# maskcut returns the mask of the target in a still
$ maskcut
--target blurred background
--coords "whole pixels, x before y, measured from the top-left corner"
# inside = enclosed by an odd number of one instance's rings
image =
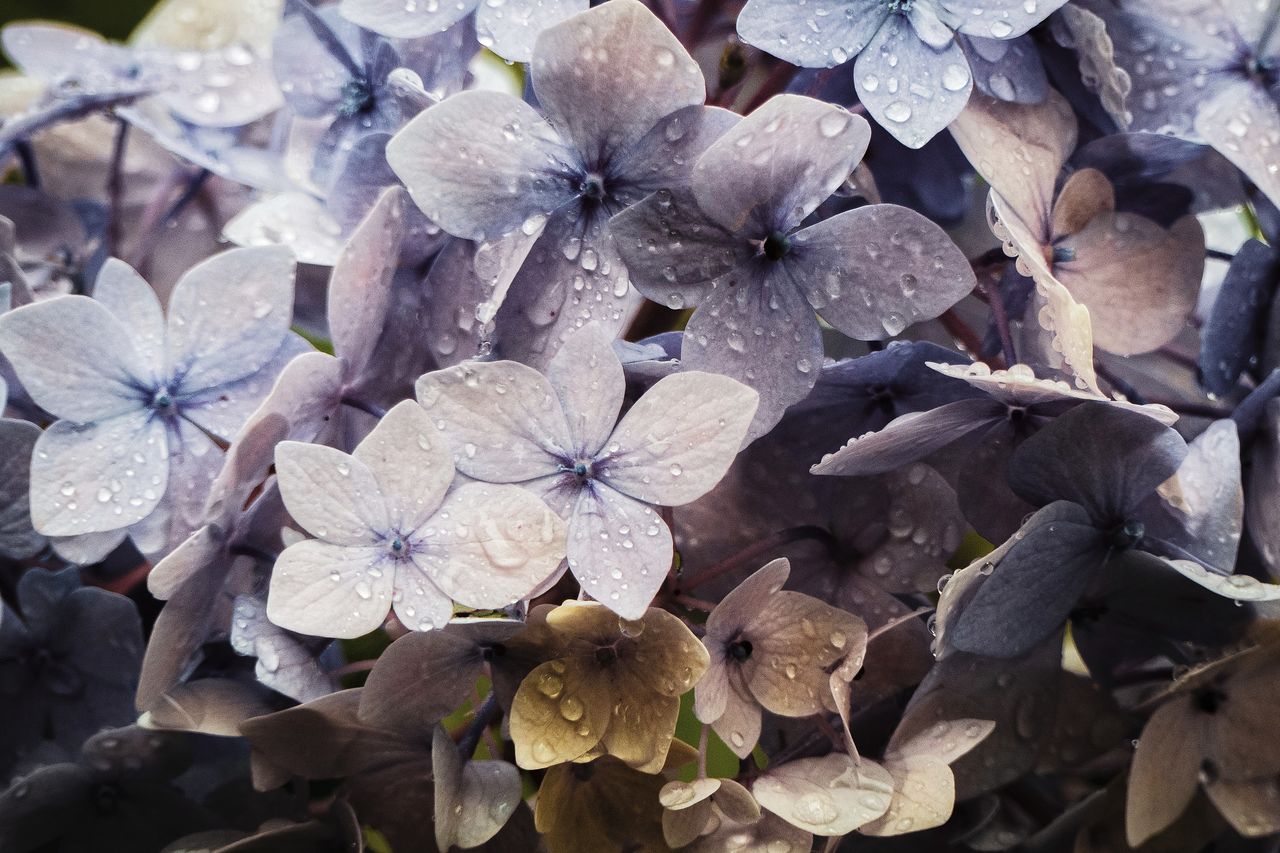
[[[128,36],[154,4],[156,0],[0,0],[0,26],[15,20],[35,18],[50,19],[74,23],[99,32],[112,39],[122,39]],[[0,64],[7,66],[7,61],[0,57]]]

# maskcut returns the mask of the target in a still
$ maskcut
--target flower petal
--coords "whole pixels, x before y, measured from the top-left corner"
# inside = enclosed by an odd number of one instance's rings
[[[517,362],[471,362],[421,376],[416,385],[417,399],[452,445],[457,469],[468,476],[492,482],[519,482],[560,472],[562,462],[570,459],[571,435],[565,413],[549,381],[539,372]]]
[[[535,45],[530,71],[536,97],[552,123],[564,132],[586,164],[607,163],[610,157],[627,149],[666,116],[683,107],[703,104],[707,88],[700,68],[678,40],[655,15],[636,0],[624,0],[588,10],[542,32]]]
[[[422,407],[411,399],[395,405],[353,451],[353,457],[366,465],[376,480],[392,529],[404,534],[417,529],[439,508],[454,477],[453,461],[449,448]]]
[[[272,572],[267,607],[268,616],[273,623],[288,630],[313,636],[348,638],[359,637],[379,627],[387,617],[392,603],[392,568],[385,548],[378,546],[348,547],[318,540],[304,540],[288,547],[279,555]]]
[[[845,334],[863,340],[877,340],[895,336],[914,323],[935,318],[972,291],[977,281],[964,255],[941,228],[916,212],[896,205],[878,204],[847,211],[796,232],[793,253],[785,259],[793,278],[801,285],[809,302],[826,321]]]
[[[857,761],[842,753],[833,753],[819,758],[803,758],[772,767],[752,784],[752,792],[762,806],[797,827],[821,836],[842,836],[883,815],[890,806],[894,780],[884,768],[868,760]]]
[[[1204,756],[1204,731],[1199,716],[1187,699],[1175,699],[1156,709],[1138,740],[1129,776],[1125,814],[1126,837],[1131,847],[1136,848],[1172,824],[1185,810],[1197,792],[1199,774]]]
[[[737,31],[743,41],[798,66],[815,68],[841,65],[864,49],[891,14],[890,7],[878,0],[824,0],[808,3],[800,10],[784,0],[748,0],[737,18]]]
[[[533,58],[535,41],[544,29],[560,23],[587,8],[589,0],[511,0],[500,4],[480,3],[476,15],[476,32],[478,42],[509,62],[528,62]]]
[[[412,535],[416,549],[411,555],[413,563],[450,597],[467,607],[490,609],[502,608],[525,598],[556,570],[565,554],[565,529],[562,520],[534,495],[520,487],[469,483],[451,492],[437,513]]]
[[[832,104],[797,95],[777,95],[751,113],[712,144],[695,165],[689,186],[702,209],[722,226],[738,234],[750,225],[762,233],[750,235],[762,239],[774,231],[789,232],[831,195],[849,175],[865,153],[871,134],[866,120]]]
[[[392,277],[395,273],[404,232],[403,192],[397,187],[385,191],[347,241],[330,277],[326,315],[335,354],[343,358],[349,376],[358,376],[367,365],[385,323],[391,296]]]
[[[600,479],[619,491],[647,503],[674,506],[692,502],[712,489],[722,478],[736,456],[753,418],[758,395],[753,389],[733,379],[714,374],[691,371],[663,377],[640,398],[617,426],[597,463]]]
[[[399,39],[414,39],[444,31],[471,13],[478,4],[478,0],[448,3],[406,5],[405,0],[341,0],[339,8],[342,16],[353,23],[384,36]]]
[[[336,545],[369,545],[378,541],[388,530],[387,510],[375,475],[364,462],[330,447],[284,440],[276,448],[276,464],[279,488],[286,508],[297,523],[317,538]]]
[[[854,66],[854,80],[859,99],[880,125],[908,148],[918,149],[949,125],[963,110],[973,87],[972,73],[961,46],[953,40],[941,49],[932,47],[921,40],[904,16],[894,15],[879,30],[866,49],[859,54]]]
[[[175,287],[169,302],[166,348],[168,374],[176,378],[183,392],[190,393],[221,385],[252,375],[277,354],[292,322],[294,259],[288,249],[276,247],[232,249],[202,262],[184,274]]]
[[[613,336],[598,324],[589,324],[569,337],[548,366],[546,375],[560,400],[568,418],[574,458],[592,458],[599,452],[615,427],[622,404],[625,387],[622,365],[612,347]]]
[[[141,385],[148,373],[146,364],[132,342],[130,330],[104,306],[83,296],[66,296],[29,304],[0,315],[0,352],[7,358],[28,394],[39,406],[57,416],[84,423],[138,410],[143,403]]]
[[[143,409],[82,426],[63,421],[51,425],[37,440],[31,466],[31,517],[36,530],[50,536],[69,536],[120,529],[143,519],[164,500],[169,476],[169,442],[163,421]]]
[[[94,300],[105,307],[130,330],[130,339],[148,371],[145,378],[157,380],[162,367],[165,336],[165,323],[163,311],[152,287],[130,266],[117,258],[108,258],[95,281],[92,294]]]
[[[568,560],[571,571],[587,593],[616,613],[628,619],[642,618],[670,568],[673,552],[672,536],[667,525],[651,507],[607,486],[599,484],[580,491],[568,527]]]
[[[497,92],[473,90],[456,94],[422,112],[387,143],[386,158],[426,216],[450,234],[475,240],[494,239],[560,207],[574,196],[567,177],[573,157],[550,124],[531,107],[513,96]]]
[[[568,658],[540,664],[522,681],[512,704],[510,722],[510,734],[516,750],[516,763],[523,769],[537,769],[577,759],[595,747],[600,741],[609,725],[615,697],[609,680],[581,658]]]

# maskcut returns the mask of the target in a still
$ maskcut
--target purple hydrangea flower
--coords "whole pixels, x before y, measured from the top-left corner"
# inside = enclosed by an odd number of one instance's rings
[[[386,157],[426,216],[452,235],[478,241],[494,241],[507,235],[514,244],[503,267],[508,285],[496,318],[495,351],[505,357],[543,367],[572,330],[594,320],[617,331],[632,304],[627,269],[615,248],[608,217],[661,187],[681,185],[698,155],[736,119],[726,111],[703,107],[705,84],[701,70],[673,35],[647,9],[633,0],[614,0],[545,30],[536,42],[530,76],[542,112],[511,96],[489,91],[466,91],[424,111],[389,143]]]
[[[230,441],[267,391],[282,365],[302,347],[289,332],[294,262],[287,249],[242,249],[218,255],[191,269],[173,289],[167,320],[151,287],[122,261],[108,261],[98,279],[94,297],[63,296],[18,308],[0,317],[0,346],[33,401],[60,419],[42,433],[36,444],[31,465],[31,514],[36,530],[53,538],[95,534],[108,551],[130,530],[141,549],[161,553],[188,533],[222,457],[217,444]]]
[[[965,257],[940,228],[916,212],[894,205],[868,205],[810,224],[806,218],[844,182],[865,151],[870,132],[867,122],[843,109],[801,96],[783,95],[771,99],[710,146],[695,164],[687,189],[671,184],[615,217],[612,223],[618,246],[641,293],[670,307],[698,306],[686,328],[681,354],[685,368],[726,374],[753,386],[762,397],[752,435],[759,435],[776,423],[788,406],[804,398],[816,382],[823,354],[816,311],[835,328],[856,338],[875,340],[897,335],[914,321],[936,317],[972,289],[976,281]]]

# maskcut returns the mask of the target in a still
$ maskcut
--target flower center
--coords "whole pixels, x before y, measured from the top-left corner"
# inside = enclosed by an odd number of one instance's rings
[[[1118,550],[1127,550],[1137,546],[1142,539],[1145,533],[1144,525],[1139,521],[1134,519],[1128,519],[1110,531],[1109,536],[1110,545]]]
[[[745,661],[751,657],[753,651],[753,647],[751,642],[747,640],[737,640],[728,645],[727,650],[730,656],[735,660],[741,662]]]
[[[792,246],[790,237],[782,232],[774,232],[763,241],[761,249],[764,256],[770,260],[775,261],[780,260],[790,252]]]
[[[1208,714],[1215,714],[1221,707],[1227,698],[1226,694],[1217,687],[1210,686],[1198,690],[1193,697],[1194,704],[1199,711]]]
[[[177,415],[177,407],[176,402],[170,392],[167,388],[160,388],[153,396],[150,406],[152,410],[165,417],[171,417]]]
[[[586,458],[581,458],[560,466],[561,471],[572,474],[580,480],[584,480],[592,479],[594,475],[593,460]]]
[[[370,111],[374,106],[375,100],[372,88],[366,80],[360,79],[352,79],[343,85],[337,108],[338,115],[349,118]]]
[[[579,192],[582,197],[598,201],[603,200],[605,196],[605,186],[604,177],[600,174],[596,172],[592,172],[585,175],[581,180],[579,184]]]

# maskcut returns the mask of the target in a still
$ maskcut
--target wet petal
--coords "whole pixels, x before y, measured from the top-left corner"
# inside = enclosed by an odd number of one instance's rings
[[[428,631],[442,628],[448,624],[453,615],[454,608],[452,599],[446,594],[423,572],[416,568],[402,567],[396,574],[396,586],[393,596],[393,607],[396,616],[403,625],[414,631]]]
[[[1280,109],[1267,91],[1256,84],[1240,84],[1207,101],[1202,101],[1195,118],[1195,130],[1255,183],[1275,204],[1280,198],[1280,165],[1276,164],[1280,143]]]
[[[330,277],[326,315],[335,354],[343,358],[350,376],[358,376],[367,365],[385,323],[391,295],[391,288],[404,232],[403,193],[398,187],[385,192],[347,241]]]
[[[622,366],[612,347],[613,336],[596,324],[589,324],[568,338],[548,367],[546,375],[565,409],[573,439],[572,451],[575,458],[590,458],[595,456],[613,431],[623,400],[625,385]]]
[[[895,419],[879,431],[852,438],[843,447],[823,457],[812,469],[812,473],[845,476],[864,476],[889,472],[924,458],[930,454],[995,425],[1005,416],[1005,407],[988,399],[976,398],[947,403],[927,411],[907,413]]]
[[[593,8],[544,31],[536,41],[531,71],[534,92],[553,125],[562,129],[586,164],[607,163],[609,157],[630,147],[664,117],[681,108],[704,103],[706,88],[701,69],[676,38],[645,6],[631,0]]]
[[[1268,302],[1273,284],[1280,279],[1280,256],[1275,249],[1255,239],[1249,239],[1238,249],[1230,265],[1201,334],[1201,345],[1198,363],[1200,382],[1209,392],[1220,395],[1229,394],[1251,358],[1256,356],[1258,344],[1265,334],[1263,305]]]
[[[332,448],[286,440],[276,447],[276,462],[279,488],[286,507],[295,521],[314,536],[337,545],[369,545],[379,540],[388,529],[387,510],[374,474],[364,462]]]
[[[165,337],[165,324],[163,311],[154,290],[136,271],[119,259],[109,258],[104,264],[94,284],[92,296],[131,331],[130,339],[148,371],[144,378],[157,379],[162,366]]]
[[[958,31],[970,35],[1000,39],[1015,38],[1024,34],[1064,4],[1067,0],[940,0],[939,4],[944,15],[953,20]]]
[[[510,731],[516,750],[516,762],[522,769],[536,769],[577,759],[599,743],[609,725],[615,698],[610,682],[580,658],[549,661],[537,667],[520,683],[511,710]]]
[[[30,397],[45,410],[62,417],[82,423],[141,409],[143,393],[139,386],[150,371],[132,342],[130,331],[109,309],[86,297],[66,296],[29,304],[0,315],[0,351],[7,358]]]
[[[417,399],[452,446],[458,470],[471,477],[494,482],[519,482],[560,472],[562,463],[570,459],[572,440],[566,416],[550,382],[542,374],[521,364],[509,361],[468,363],[422,376],[416,384]]]
[[[143,519],[157,507],[165,495],[169,479],[170,449],[164,423],[145,409],[81,426],[64,421],[53,424],[38,437],[31,463],[31,517],[36,530],[50,536],[69,536],[120,529]]]
[[[964,255],[941,228],[916,212],[895,205],[881,204],[850,210],[806,228],[794,234],[794,260],[787,258],[793,277],[800,283],[809,302],[822,317],[843,333],[862,340],[877,340],[898,335],[909,325],[936,317],[970,292],[976,284],[972,269]]]
[[[665,377],[648,390],[621,420],[596,464],[600,469],[599,478],[621,492],[648,503],[673,506],[691,502],[712,489],[729,468],[744,440],[759,396],[750,387],[727,377],[697,372],[684,372]]]
[[[834,192],[862,158],[871,136],[866,120],[839,107],[799,95],[777,95],[751,113],[712,144],[695,165],[690,187],[700,207],[722,226],[738,234],[750,225],[761,233],[750,236],[764,238],[774,231],[789,232]]]
[[[587,0],[511,0],[503,3],[479,3],[476,16],[476,29],[478,42],[509,62],[528,62],[533,58],[535,41],[543,30],[560,23],[587,8]]]
[[[472,12],[478,3],[468,1],[443,3],[408,3],[404,0],[342,0],[339,7],[343,17],[359,26],[388,37],[400,39],[414,39],[436,33],[443,32]]]
[[[893,779],[885,769],[867,760],[857,762],[841,752],[818,758],[803,758],[772,767],[752,785],[752,791],[761,806],[797,827],[821,836],[840,836],[848,833],[884,814],[892,801]]]
[[[527,596],[555,571],[565,554],[564,524],[539,498],[519,487],[472,483],[461,486],[449,494],[437,513],[411,535],[415,547],[410,556],[415,566],[458,603],[478,609],[502,608]],[[397,588],[407,584],[397,576]]]
[[[972,71],[961,47],[954,40],[940,49],[923,42],[904,17],[895,15],[882,26],[866,49],[860,53],[854,66],[854,81],[859,98],[879,124],[906,146],[918,149],[949,125],[963,110],[973,86]]]
[[[735,379],[756,390],[760,399],[749,434],[753,438],[763,434],[780,420],[787,407],[805,398],[816,382],[821,365],[822,349],[818,322],[796,284],[781,270],[765,275],[751,267],[718,279],[686,326],[682,347],[683,367],[687,370],[722,374]]]
[[[231,249],[202,262],[184,274],[175,287],[169,302],[166,348],[166,372],[177,378],[182,391],[189,393],[221,385],[251,375],[276,355],[292,323],[294,260],[289,250],[281,248]]]
[[[366,465],[376,481],[379,493],[386,507],[390,528],[405,534],[419,527],[437,510],[454,478],[454,468],[449,448],[422,407],[411,399],[398,404],[388,412],[354,450],[353,457]]]
[[[260,683],[299,702],[307,702],[335,692],[334,684],[330,677],[321,667],[316,654],[299,639],[269,622],[266,616],[265,603],[250,596],[237,596],[234,605],[229,642],[238,654],[256,657],[255,674]]]
[[[645,504],[603,485],[596,485],[579,493],[568,527],[568,563],[575,577],[592,597],[623,617],[633,619],[641,618],[664,580],[671,563],[673,548],[670,530],[657,512]]]
[[[443,631],[414,632],[398,638],[379,657],[360,696],[359,717],[372,725],[414,736],[434,725],[460,706],[484,670],[484,663],[476,644],[469,638],[451,629]]]
[[[1204,754],[1202,745],[1203,729],[1190,702],[1184,699],[1171,701],[1157,709],[1143,730],[1137,744],[1129,777],[1127,803],[1125,811],[1126,836],[1131,846],[1137,847],[1173,823],[1189,805],[1198,788],[1198,778]]]
[[[358,637],[380,627],[391,608],[392,594],[392,572],[385,548],[374,546],[347,547],[317,540],[304,540],[286,548],[277,560],[272,573],[267,608],[268,617],[276,625],[303,634],[341,638]]]
[[[962,35],[957,39],[965,50],[976,86],[983,93],[999,100],[1027,104],[1040,104],[1048,97],[1049,84],[1036,44],[1028,35],[1002,40]]]
[[[782,0],[749,0],[737,18],[737,31],[742,40],[793,64],[805,67],[831,67],[845,63],[865,47],[891,14],[888,7],[878,0],[823,0],[805,5],[802,13],[793,5]]]
[[[724,108],[693,105],[678,110],[663,118],[630,149],[622,154],[614,170],[620,185],[616,193],[625,203],[634,203],[647,194],[655,191],[676,189],[684,186],[693,167],[702,153],[741,119],[738,115]]]
[[[488,841],[500,831],[521,800],[521,776],[518,768],[504,761],[469,761],[467,756],[459,755],[458,748],[441,726],[437,726],[434,731],[432,750],[435,803],[435,835],[438,848],[445,851],[456,845],[464,850],[477,847]]]
[[[569,201],[576,192],[567,179],[573,158],[554,129],[531,107],[512,96],[496,92],[470,91],[459,93],[422,112],[387,144],[386,158],[426,216],[449,233],[474,240],[496,238],[554,210]]]

